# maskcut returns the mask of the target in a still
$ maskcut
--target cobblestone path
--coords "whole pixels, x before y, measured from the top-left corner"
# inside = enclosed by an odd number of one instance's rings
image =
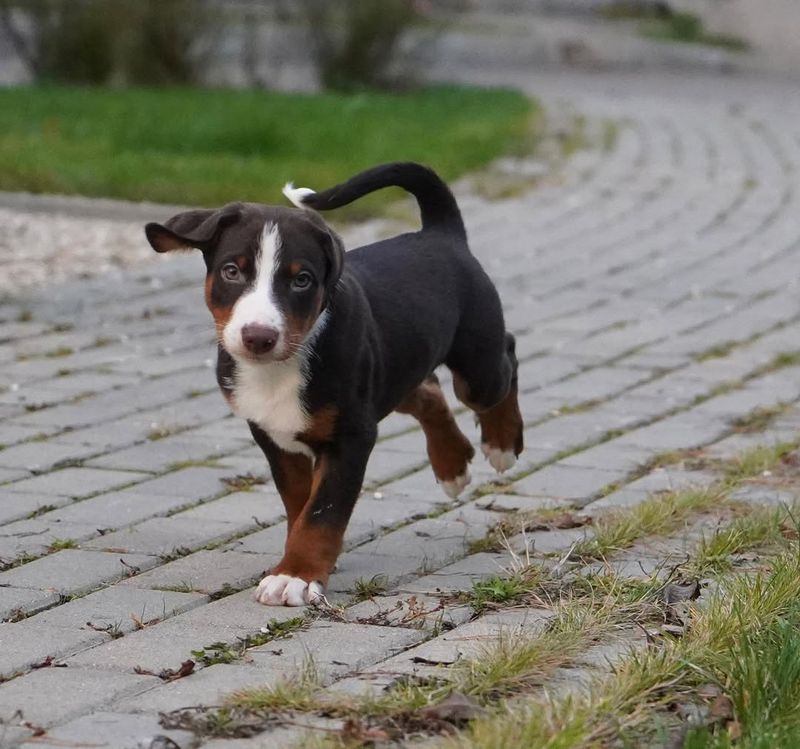
[[[506,574],[512,555],[480,540],[501,521],[512,547],[536,560],[563,560],[593,526],[534,529],[515,535],[513,513],[560,508],[593,520],[614,508],[632,508],[657,492],[712,484],[718,474],[663,457],[692,448],[724,459],[759,445],[800,438],[800,100],[788,82],[544,75],[520,82],[552,112],[575,114],[594,137],[531,190],[494,202],[469,193],[461,198],[473,249],[501,289],[509,327],[517,334],[526,450],[514,470],[500,480],[476,457],[471,488],[457,501],[447,500],[427,465],[422,436],[411,419],[396,414],[386,419],[330,590],[331,611],[264,608],[251,601],[252,586],[278,557],[285,533],[282,506],[244,423],[231,417],[213,382],[213,331],[203,303],[200,259],[157,260],[123,278],[70,282],[0,306],[0,619],[0,747],[14,747],[35,736],[36,746],[290,747],[304,729],[263,725],[264,734],[246,739],[209,738],[159,724],[159,712],[218,703],[234,690],[278,682],[312,656],[324,688],[341,694],[380,689],[399,674],[442,675],[444,663],[467,656],[502,627],[535,626],[545,609],[496,607],[479,615],[453,593],[472,590],[476,581]],[[658,542],[638,539],[606,562],[623,575],[641,576],[684,554],[704,528],[728,521],[712,506]],[[739,501],[751,504],[791,499],[784,488],[752,481],[737,489]],[[193,658],[195,673],[172,681],[157,675]],[[478,437],[469,415],[457,417],[467,434]],[[366,227],[351,232],[350,245],[374,231]],[[586,662],[571,665],[577,675],[589,668]],[[626,633],[634,648],[642,634]]]

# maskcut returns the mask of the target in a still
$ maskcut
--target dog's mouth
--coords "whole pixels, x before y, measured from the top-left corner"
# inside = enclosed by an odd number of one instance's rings
[[[273,349],[269,351],[261,353],[255,353],[243,347],[239,347],[234,352],[227,348],[228,352],[234,359],[245,363],[267,365],[265,364],[284,362],[292,358],[295,352],[290,348],[281,346],[280,350]]]

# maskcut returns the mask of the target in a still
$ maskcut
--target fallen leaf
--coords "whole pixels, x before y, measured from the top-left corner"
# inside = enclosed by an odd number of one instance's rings
[[[697,690],[697,695],[703,699],[709,700],[717,697],[723,694],[722,688],[712,682],[699,686]]]
[[[734,707],[731,699],[726,694],[719,694],[712,701],[709,708],[709,718],[714,721],[731,721],[734,717]]]
[[[49,655],[42,661],[31,665],[31,669],[37,669],[50,667],[61,668],[66,668],[67,664],[63,663],[61,664],[55,663],[55,659],[53,655]]]
[[[390,737],[386,732],[378,728],[370,728],[366,726],[360,721],[354,718],[346,720],[340,731],[340,735],[346,746],[354,745],[359,746],[369,742],[382,741],[387,741]]]
[[[581,527],[592,524],[592,517],[581,515],[577,515],[571,512],[564,512],[546,519],[534,520],[526,527],[527,531],[547,530],[556,529],[569,529]]]
[[[419,716],[426,719],[443,721],[455,724],[463,723],[485,715],[487,711],[474,699],[463,694],[455,692],[450,695],[444,700],[436,705],[421,708],[418,712]]]
[[[664,588],[662,593],[664,602],[669,605],[685,601],[691,601],[696,599],[700,596],[701,588],[698,581],[690,581],[692,582],[672,583],[668,583]]]
[[[449,666],[455,664],[458,658],[448,661],[434,659],[430,659],[420,656],[416,656],[411,659],[413,663],[425,665],[438,666]]]
[[[166,668],[159,672],[150,671],[135,665],[134,672],[140,675],[150,675],[158,677],[164,681],[169,682],[188,676],[194,672],[195,662],[190,659],[183,662],[178,670]]]

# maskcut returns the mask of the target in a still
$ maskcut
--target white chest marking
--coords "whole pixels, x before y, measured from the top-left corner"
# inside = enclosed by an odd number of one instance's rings
[[[295,439],[296,435],[307,430],[310,420],[302,401],[302,394],[306,384],[305,363],[301,357],[294,357],[288,360],[261,364],[238,361],[233,392],[233,410],[237,415],[255,423],[284,451],[304,454],[313,458],[313,452],[306,444]]]

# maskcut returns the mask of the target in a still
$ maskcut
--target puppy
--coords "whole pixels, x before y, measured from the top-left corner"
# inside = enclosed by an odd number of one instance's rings
[[[394,410],[414,416],[422,427],[433,472],[449,496],[456,497],[469,481],[468,465],[475,453],[454,420],[433,370],[442,363],[452,371],[456,396],[478,415],[483,453],[499,473],[511,467],[523,448],[522,423],[517,400],[517,366],[514,337],[506,331],[497,290],[469,249],[460,211],[450,190],[432,170],[416,163],[396,163],[375,167],[321,193],[288,185],[283,190],[296,209],[235,202],[216,210],[193,210],[178,214],[164,224],[148,223],[145,236],[157,253],[194,247],[202,252],[206,264],[205,299],[215,321],[218,341],[217,381],[234,412],[248,421],[253,437],[264,452],[287,512],[288,534],[283,558],[258,587],[255,598],[263,604],[296,606],[320,601],[341,548],[344,532],[360,492],[367,462],[376,440],[378,422]],[[354,249],[346,254],[341,240],[316,212],[337,208],[387,186],[400,186],[417,198],[422,229]]]

